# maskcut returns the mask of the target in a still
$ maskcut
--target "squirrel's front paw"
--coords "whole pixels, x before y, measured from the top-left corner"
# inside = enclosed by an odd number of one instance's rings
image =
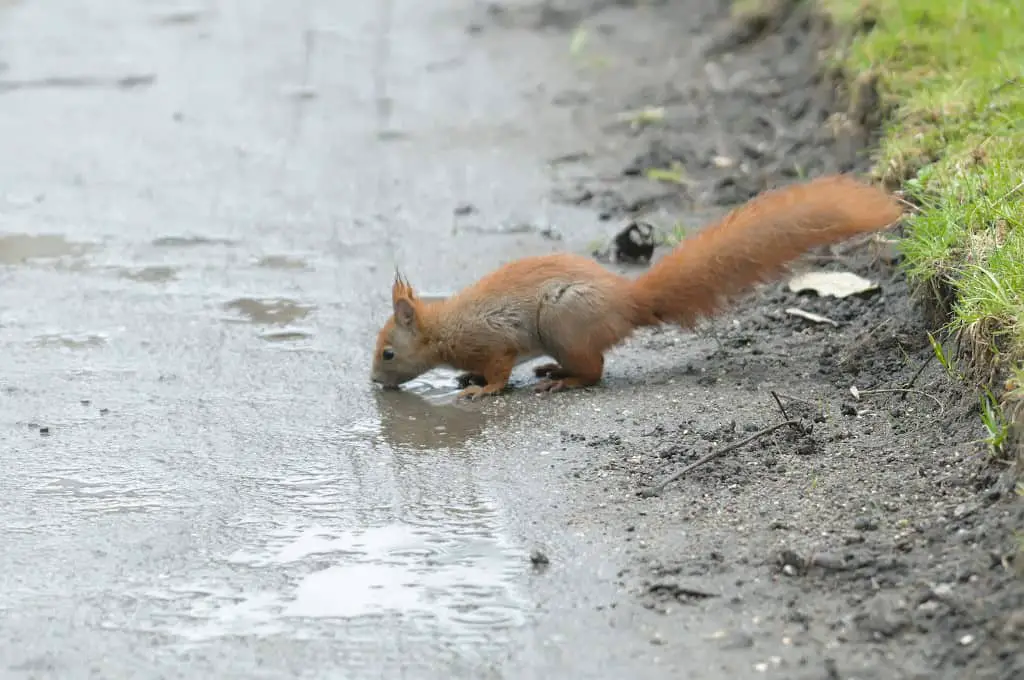
[[[495,390],[490,390],[485,387],[482,387],[478,385],[470,385],[458,393],[457,398],[460,399],[466,399],[471,401],[475,401],[485,396],[491,395],[495,393]]]
[[[482,388],[477,385],[471,385],[461,390],[457,395],[457,399],[475,400],[479,398]]]
[[[457,398],[461,399],[476,400],[486,396],[494,396],[501,392],[505,386],[504,384],[489,384],[484,386],[475,385],[471,385],[462,390],[458,393]]]

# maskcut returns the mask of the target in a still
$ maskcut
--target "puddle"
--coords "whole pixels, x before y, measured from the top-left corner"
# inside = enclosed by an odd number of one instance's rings
[[[51,235],[5,234],[0,236],[0,264],[11,265],[24,265],[44,260],[57,260],[69,257],[81,257],[95,247],[90,244],[70,241],[60,235]]]
[[[225,309],[242,315],[246,319],[228,319],[228,321],[244,321],[255,324],[263,324],[286,325],[305,318],[316,308],[311,305],[305,305],[292,300],[281,298],[264,299],[246,298],[239,298],[224,304]]]
[[[149,266],[136,269],[128,269],[122,270],[120,275],[124,278],[140,282],[144,282],[157,283],[170,281],[177,278],[177,269],[167,266]]]
[[[368,418],[351,424],[344,439],[332,433],[324,449],[312,456],[301,451],[325,442],[319,437],[293,442],[287,469],[245,478],[245,486],[256,485],[273,504],[257,504],[223,525],[226,551],[210,555],[208,568],[184,570],[138,581],[127,590],[132,602],[130,618],[104,621],[105,627],[125,627],[175,638],[178,644],[207,644],[234,637],[345,641],[369,659],[384,659],[394,644],[415,646],[507,645],[509,631],[525,625],[537,606],[523,585],[532,570],[526,549],[506,538],[504,518],[496,501],[480,490],[471,456],[379,451],[367,446],[383,427]]]
[[[151,244],[157,247],[175,248],[194,247],[211,245],[228,246],[233,246],[236,242],[226,239],[209,238],[200,236],[169,236],[157,238]]]
[[[117,514],[145,512],[162,508],[163,504],[152,489],[144,487],[135,480],[105,476],[102,480],[90,480],[67,477],[53,477],[35,491],[40,495],[62,496],[79,505],[83,511],[101,514]]]
[[[41,347],[47,347],[73,350],[100,347],[106,344],[106,338],[100,335],[90,334],[79,335],[55,334],[44,334],[34,338],[34,345]]]
[[[516,584],[529,565],[523,554],[504,543],[494,532],[494,508],[486,507],[448,509],[460,518],[448,526],[400,522],[354,530],[339,530],[317,525],[271,532],[262,550],[238,550],[224,558],[237,575],[256,573],[260,583],[282,583],[280,588],[263,587],[246,593],[226,584],[203,583],[146,589],[145,598],[166,602],[162,610],[179,609],[179,616],[162,616],[154,628],[197,643],[232,636],[284,635],[307,639],[318,633],[330,637],[354,625],[378,635],[384,630],[451,641],[485,635],[523,625],[530,606]],[[324,621],[335,622],[329,629],[321,626]]]
[[[456,404],[453,399],[459,388],[455,386],[445,385],[440,387],[426,389],[421,392],[408,389],[397,391],[374,389],[378,420],[352,424],[341,432],[340,436],[354,443],[360,439],[365,442],[370,434],[393,447],[420,450],[461,449],[482,433],[485,427],[490,421],[479,404]]]
[[[302,259],[278,255],[264,256],[256,262],[257,266],[265,268],[284,270],[298,270],[309,269],[309,265]]]

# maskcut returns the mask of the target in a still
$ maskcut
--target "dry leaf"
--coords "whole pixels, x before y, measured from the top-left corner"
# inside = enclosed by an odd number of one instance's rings
[[[827,317],[810,312],[797,308],[786,308],[785,313],[802,318],[817,323],[825,323],[830,324],[835,327],[839,327],[839,323]]]
[[[858,390],[856,386],[851,386],[850,389],[851,394],[852,394],[855,399],[859,400],[860,396],[859,390]]]
[[[789,282],[788,286],[791,292],[798,293],[807,290],[812,290],[819,295],[842,298],[871,291],[878,288],[877,284],[850,272],[828,272],[820,271],[802,274],[792,278]]]

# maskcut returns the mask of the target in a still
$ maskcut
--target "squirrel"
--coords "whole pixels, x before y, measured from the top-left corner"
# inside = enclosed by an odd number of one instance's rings
[[[813,247],[839,242],[855,235],[879,231],[896,223],[904,213],[899,202],[882,188],[863,183],[849,175],[839,173],[761,193],[703,229],[693,233],[634,280],[615,273],[586,256],[564,253],[526,257],[506,264],[445,300],[421,301],[403,275],[396,271],[392,287],[392,314],[378,333],[371,375],[372,381],[392,390],[434,368],[446,365],[461,371],[459,398],[475,399],[504,391],[516,365],[545,355],[556,360],[536,367],[537,392],[554,391],[593,386],[602,380],[605,352],[641,328],[671,323],[691,330],[702,317],[713,316],[739,295],[781,274],[791,261]]]

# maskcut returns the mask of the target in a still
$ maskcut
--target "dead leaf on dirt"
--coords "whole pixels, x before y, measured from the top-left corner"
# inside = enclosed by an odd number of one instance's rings
[[[839,327],[839,323],[827,317],[810,312],[797,308],[788,308],[784,311],[788,314],[795,316],[817,323],[824,323],[829,324],[835,327]]]
[[[820,271],[802,274],[792,278],[789,282],[788,287],[791,292],[798,293],[810,289],[819,295],[842,298],[875,290],[878,288],[878,284],[850,272],[830,272]]]
[[[858,400],[860,399],[860,395],[859,391],[856,386],[851,386],[849,390],[853,397]]]

